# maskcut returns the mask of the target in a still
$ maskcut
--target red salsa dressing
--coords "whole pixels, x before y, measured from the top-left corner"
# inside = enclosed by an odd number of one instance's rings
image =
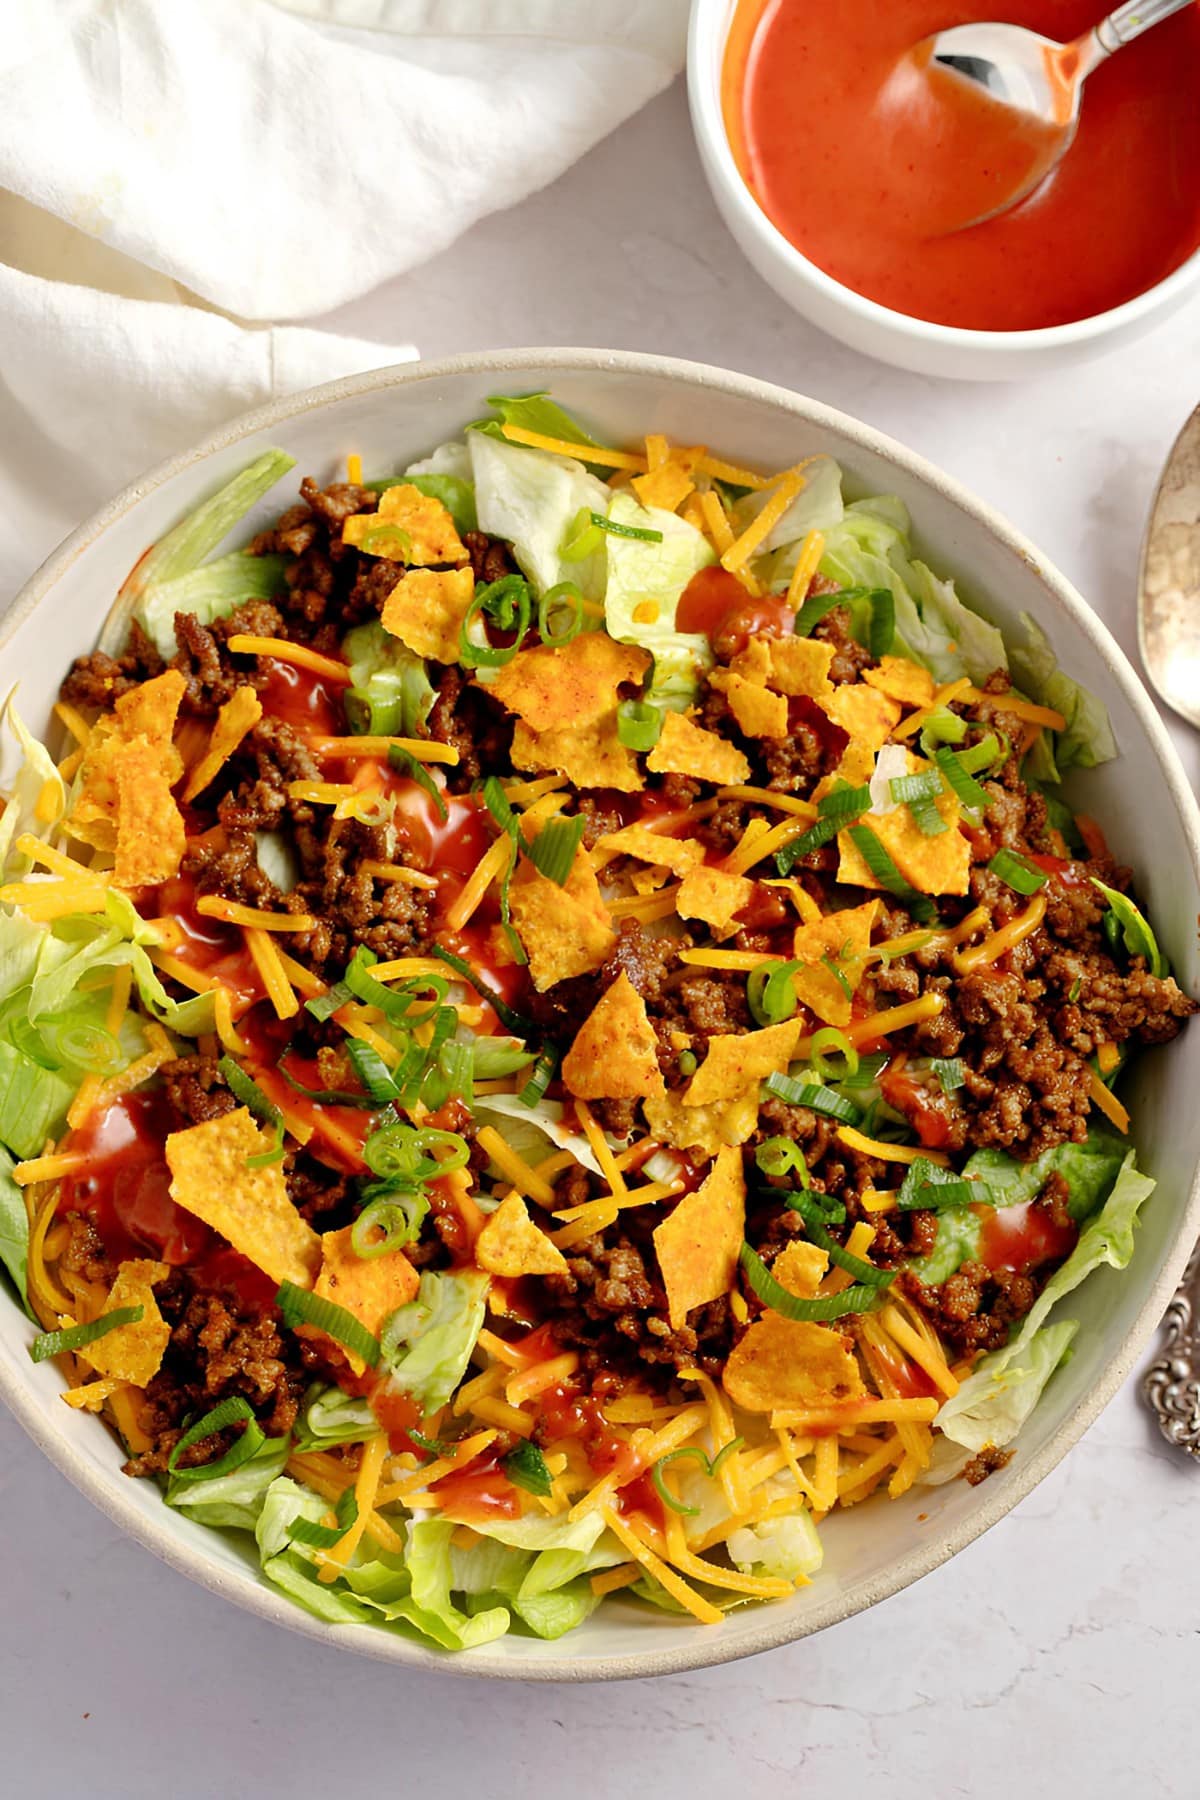
[[[1000,1208],[978,1207],[974,1209],[982,1220],[979,1260],[990,1270],[1003,1269],[1026,1273],[1048,1262],[1059,1262],[1069,1255],[1077,1240],[1079,1228],[1073,1223],[1057,1226],[1044,1210],[1031,1201]]]
[[[1090,28],[1104,8],[1093,0],[961,0],[948,12],[943,0],[853,0],[824,8],[796,0],[743,0],[729,38],[723,82],[725,124],[740,171],[767,216],[816,265],[852,289],[895,310],[938,323],[989,330],[1025,330],[1086,318],[1128,301],[1163,279],[1200,246],[1200,7],[1189,7],[1112,58],[1087,79],[1076,139],[1051,177],[1017,209],[967,229],[960,222],[981,217],[1015,190],[1027,169],[1045,166],[1046,135],[948,71],[918,67],[910,53],[928,35],[951,24],[1001,17],[1063,42]]]

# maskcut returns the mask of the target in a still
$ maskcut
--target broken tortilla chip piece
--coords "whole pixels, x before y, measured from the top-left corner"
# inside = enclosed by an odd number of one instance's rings
[[[644,784],[635,755],[620,742],[616,706],[607,714],[582,726],[558,728],[540,732],[532,729],[522,720],[517,721],[510,754],[514,768],[523,771],[555,771],[564,775],[579,788],[607,787],[622,792],[639,792]]]
[[[768,666],[767,685],[788,697],[806,696],[818,701],[824,701],[834,690],[829,674],[835,652],[833,645],[818,639],[793,637],[751,640],[765,644]],[[737,670],[740,665],[740,658],[735,658],[731,666]]]
[[[146,763],[145,746],[154,753],[155,785],[160,795],[164,784],[168,792],[182,775],[182,761],[172,739],[180,701],[186,685],[179,671],[168,670],[119,698],[112,713],[98,719],[86,744],[75,785],[71,811],[63,825],[72,836],[102,851],[115,851],[118,842],[120,802],[116,772],[134,745],[141,746],[133,755],[133,772],[125,774],[126,793],[133,793]],[[170,830],[177,837],[182,823]],[[176,873],[178,860],[168,873]]]
[[[655,1037],[641,996],[623,970],[602,996],[579,1029],[561,1064],[561,1077],[569,1092],[582,1099],[639,1099],[662,1084]]]
[[[385,631],[398,639],[420,656],[448,664],[458,663],[461,651],[460,632],[474,596],[475,584],[473,572],[469,566],[447,569],[414,568],[400,579],[384,602],[381,619]]]
[[[116,1327],[78,1353],[100,1375],[144,1388],[158,1371],[170,1337],[170,1327],[164,1319],[153,1295],[153,1285],[166,1279],[171,1271],[166,1263],[148,1259],[131,1259],[122,1262],[100,1312],[107,1313],[120,1309],[141,1306],[143,1310],[140,1320]]]
[[[770,1073],[785,1070],[793,1056],[801,1027],[799,1019],[744,1034],[722,1034],[710,1037],[706,1057],[684,1094],[685,1106],[695,1107],[724,1102],[748,1094],[757,1095],[759,1083]]]
[[[694,1162],[715,1156],[724,1145],[742,1145],[751,1137],[758,1123],[758,1095],[751,1092],[739,1098],[709,1105],[688,1106],[677,1092],[659,1091],[644,1098],[643,1109],[649,1131],[662,1144],[688,1152]]]
[[[635,823],[603,836],[596,844],[596,851],[603,854],[613,853],[625,855],[656,867],[667,869],[680,878],[704,861],[704,847],[693,839],[680,839],[652,829],[647,825]]]
[[[162,883],[177,875],[186,843],[184,823],[171,791],[171,772],[162,747],[140,737],[120,745],[112,766],[116,797],[116,836],[113,881],[118,887],[133,888]]]
[[[510,1279],[528,1276],[564,1273],[569,1269],[566,1258],[529,1216],[524,1200],[518,1194],[510,1194],[488,1218],[475,1243],[475,1257],[479,1267],[494,1275]]]
[[[682,880],[676,899],[676,909],[681,917],[701,920],[717,931],[724,931],[731,926],[737,914],[750,903],[754,892],[754,883],[744,876],[714,867],[700,866],[689,871]]]
[[[722,1379],[726,1394],[745,1410],[760,1413],[789,1408],[822,1408],[856,1399],[866,1393],[850,1343],[836,1330],[819,1324],[793,1320],[768,1310],[746,1331],[729,1356]]]
[[[775,1280],[790,1293],[799,1298],[810,1298],[814,1296],[828,1268],[829,1259],[826,1251],[815,1244],[803,1239],[792,1239],[776,1257],[771,1267],[771,1273]]]
[[[959,827],[960,805],[954,793],[946,788],[933,801],[949,829],[929,837],[921,831],[909,807],[901,804],[882,814],[871,812],[857,822],[874,833],[890,856],[901,876],[917,891],[929,894],[965,894],[968,890],[971,859],[971,844]],[[838,882],[873,889],[884,885],[876,878],[847,830],[838,834],[839,859]],[[908,759],[909,773],[921,773],[931,765],[910,753]]]
[[[357,514],[345,519],[342,540],[366,554],[419,567],[440,564],[465,564],[470,557],[458,534],[451,513],[440,499],[423,493],[413,483],[401,483],[383,490],[375,513]]]
[[[651,661],[648,652],[636,646],[619,643],[603,631],[585,631],[562,646],[542,645],[516,653],[488,683],[488,692],[540,734],[559,728],[570,728],[598,721],[616,710],[620,685],[641,680]]]
[[[678,773],[727,786],[746,782],[750,773],[750,763],[741,751],[718,734],[698,725],[689,717],[669,709],[664,715],[662,728],[658,741],[647,757],[646,767],[653,773]]]
[[[586,854],[580,848],[563,887],[545,877],[528,861],[523,858],[511,882],[509,899],[512,919],[529,959],[530,973],[539,992],[562,980],[597,969],[617,941],[596,877]]]
[[[886,654],[877,667],[863,671],[862,680],[887,696],[909,707],[924,707],[932,704],[936,685],[929,670],[905,658]]]
[[[788,711],[786,698],[730,669],[714,671],[709,678],[709,686],[724,692],[737,725],[748,737],[783,740],[788,734]]]
[[[322,1233],[320,1238],[321,1266],[313,1289],[314,1293],[346,1309],[376,1338],[384,1319],[398,1307],[411,1301],[417,1294],[420,1278],[402,1250],[393,1250],[377,1256],[362,1257],[352,1248],[352,1227],[348,1226],[339,1230]]]
[[[858,907],[839,910],[795,929],[793,955],[803,966],[795,974],[794,985],[799,1001],[828,1025],[842,1026],[850,1022],[853,996],[862,980],[865,956],[881,903],[871,900]]]
[[[262,715],[262,706],[258,694],[249,686],[237,687],[231,698],[220,707],[206,750],[189,775],[183,794],[184,801],[192,801],[205,789]]]
[[[643,506],[648,508],[653,507],[674,512],[694,487],[690,472],[674,456],[642,475],[633,477],[631,484]]]
[[[165,751],[172,745],[179,707],[186,689],[185,677],[177,670],[169,669],[162,674],[142,683],[119,698],[114,708],[121,735],[128,741],[141,736]],[[172,783],[179,778],[182,769],[178,754],[167,755]]]
[[[875,688],[858,683],[844,683],[820,702],[826,714],[848,733],[852,743],[878,749],[886,742],[903,711],[901,704]]]
[[[263,1154],[270,1146],[246,1107],[168,1135],[164,1152],[171,1175],[171,1194],[176,1203],[209,1226],[276,1282],[290,1281],[309,1290],[321,1265],[321,1240],[300,1215],[289,1198],[281,1162],[250,1168],[249,1159]]]
[[[681,1329],[693,1309],[727,1294],[734,1284],[744,1234],[745,1214],[745,1184],[740,1149],[722,1146],[708,1176],[699,1188],[679,1201],[668,1218],[653,1233],[654,1246],[668,1301],[669,1322],[673,1330]]]

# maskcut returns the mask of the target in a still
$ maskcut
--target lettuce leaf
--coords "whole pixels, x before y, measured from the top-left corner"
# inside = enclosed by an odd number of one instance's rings
[[[7,1271],[18,1292],[22,1303],[30,1317],[34,1316],[28,1302],[27,1285],[28,1220],[23,1193],[12,1178],[14,1159],[0,1145],[0,1262]]]
[[[328,1449],[340,1444],[360,1442],[378,1430],[378,1423],[366,1399],[348,1395],[336,1386],[314,1383],[305,1394],[295,1432],[297,1450]]]
[[[1037,701],[1062,713],[1067,722],[1064,730],[1053,735],[1053,761],[1059,771],[1078,766],[1088,768],[1114,758],[1118,752],[1107,710],[1099,698],[1061,671],[1046,633],[1027,612],[1020,616],[1026,635],[1025,644],[1012,648],[1011,667],[1021,690]]]
[[[284,592],[287,560],[282,554],[251,555],[244,551],[235,551],[175,578],[154,583],[143,592],[136,611],[139,621],[165,660],[175,656],[177,648],[174,625],[176,612],[192,613],[204,626],[225,617],[247,599],[270,598]]]
[[[166,1503],[205,1525],[254,1531],[264,1507],[269,1488],[282,1475],[290,1450],[290,1438],[267,1438],[253,1457],[229,1474],[206,1481],[170,1480],[166,1492]]]
[[[14,706],[15,689],[9,696],[0,715],[0,727],[6,726],[16,739],[21,760],[0,820],[0,876],[7,878],[27,871],[29,860],[13,850],[17,837],[28,830],[38,837],[53,831],[64,814],[66,806],[65,784],[46,748],[28,730]],[[43,801],[44,793],[49,799],[49,807]]]
[[[755,559],[755,568],[773,589],[786,588],[794,569],[801,544],[810,529],[828,533],[841,523],[845,513],[841,488],[843,471],[831,457],[820,455],[805,469],[805,485],[768,534]],[[769,490],[756,490],[740,497],[733,506],[733,528],[736,534],[744,531],[769,499]]]
[[[1061,1174],[1070,1188],[1069,1210],[1072,1218],[1080,1222],[1095,1212],[1109,1194],[1128,1153],[1121,1141],[1109,1132],[1093,1127],[1084,1143],[1065,1143],[1051,1148],[1031,1162],[1019,1162],[1003,1149],[989,1148],[974,1151],[962,1170],[967,1179],[979,1179],[987,1183],[994,1205],[1005,1206],[1035,1199],[1051,1174]]]
[[[0,1143],[22,1160],[40,1155],[48,1138],[58,1135],[78,1086],[78,1078],[67,1079],[55,1070],[44,1067],[6,1040],[0,1039]]]
[[[416,736],[422,733],[435,698],[425,662],[398,639],[385,631],[378,619],[349,631],[341,645],[351,669],[352,687],[348,696],[348,712],[357,707],[363,717],[359,729],[367,727],[381,735]]]
[[[474,1269],[453,1273],[426,1272],[421,1276],[417,1299],[393,1311],[383,1328],[384,1343],[398,1346],[389,1356],[393,1383],[413,1398],[426,1414],[447,1403],[462,1378],[483,1322],[489,1277]]]
[[[452,1568],[450,1541],[457,1528],[451,1521],[426,1519],[410,1526],[405,1560],[411,1581],[411,1597],[394,1602],[386,1610],[388,1617],[404,1620],[447,1651],[478,1647],[505,1634],[510,1624],[510,1612],[503,1606],[492,1606],[468,1615],[455,1605],[451,1596]]]
[[[990,1444],[1001,1446],[1013,1440],[1067,1351],[1078,1325],[1068,1320],[1045,1324],[1052,1308],[1094,1270],[1105,1264],[1122,1271],[1132,1258],[1138,1213],[1156,1184],[1136,1170],[1134,1152],[1130,1150],[1102,1209],[1084,1227],[1073,1252],[1050,1278],[1013,1339],[1005,1347],[985,1357],[952,1398],[941,1407],[935,1422],[949,1439],[975,1452]]]
[[[472,479],[472,469],[469,446],[465,436],[447,441],[437,447],[431,454],[408,465],[401,477],[391,476],[384,479],[373,480],[366,485],[377,488],[393,485],[399,480],[413,478],[420,475],[450,475],[470,485]]]
[[[631,493],[616,493],[606,511],[615,523],[663,532],[662,543],[611,535],[607,538],[608,574],[604,597],[606,627],[613,638],[645,648],[655,658],[646,699],[661,710],[684,711],[696,698],[701,677],[713,664],[713,655],[707,635],[676,631],[675,618],[680,597],[695,573],[717,560],[705,537],[686,521],[662,509],[642,507]],[[638,619],[637,609],[649,603],[657,607],[656,617],[648,622]]]
[[[812,1574],[822,1565],[824,1552],[815,1524],[807,1508],[740,1528],[729,1535],[726,1546],[733,1564],[742,1571],[792,1580]]]
[[[575,1159],[592,1173],[600,1176],[602,1172],[590,1144],[581,1131],[565,1123],[563,1102],[543,1100],[533,1107],[526,1106],[517,1095],[489,1094],[477,1097],[473,1111],[477,1123],[498,1125],[505,1140],[517,1153],[535,1162],[545,1157],[547,1141],[559,1150],[569,1150]]]
[[[576,583],[585,598],[597,601],[603,598],[606,566],[605,545],[580,562],[564,562],[560,552],[580,510],[607,512],[612,491],[576,461],[513,443],[472,429],[469,441],[479,529],[510,541],[516,561],[539,596],[567,578]]]
[[[499,419],[488,419],[474,422],[469,430],[490,435],[499,435],[503,424],[595,448],[598,441],[587,433],[574,417],[554,401],[546,391],[538,391],[522,396],[488,396],[488,404],[499,415]]]

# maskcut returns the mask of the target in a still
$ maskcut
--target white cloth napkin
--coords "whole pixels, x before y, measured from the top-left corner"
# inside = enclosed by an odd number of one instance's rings
[[[5,0],[0,56],[0,257],[0,605],[63,534],[129,478],[238,411],[299,387],[419,354],[381,307],[378,338],[347,337],[320,318],[444,249],[478,219],[543,187],[668,83],[682,60],[687,0]]]

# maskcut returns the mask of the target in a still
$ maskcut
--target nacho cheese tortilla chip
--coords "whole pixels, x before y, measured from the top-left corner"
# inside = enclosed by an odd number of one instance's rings
[[[932,704],[935,692],[935,683],[929,670],[902,657],[885,655],[877,668],[865,670],[861,679],[882,693],[908,707],[921,708]]]
[[[701,866],[689,870],[682,880],[676,899],[676,910],[681,917],[699,919],[718,932],[728,930],[739,912],[750,903],[754,892],[754,883],[746,877],[713,867]]]
[[[644,785],[635,755],[619,741],[617,711],[615,705],[611,712],[584,725],[537,732],[520,719],[515,728],[511,752],[513,767],[523,771],[554,771],[564,775],[579,788],[607,787],[622,792],[639,792]]]
[[[467,563],[470,557],[457,532],[451,513],[441,500],[425,494],[409,482],[389,487],[380,495],[377,512],[350,516],[343,525],[343,541],[369,555],[414,566]]]
[[[888,852],[902,877],[917,891],[933,895],[968,893],[972,846],[959,827],[960,810],[957,797],[947,788],[933,801],[949,829],[930,837],[921,832],[908,806],[900,804],[883,814],[867,813],[858,823],[873,831]],[[882,887],[847,831],[838,834],[839,859],[838,882],[872,889]],[[910,773],[920,773],[931,765],[910,753],[908,760]]]
[[[653,773],[679,773],[725,785],[736,785],[748,780],[751,765],[743,753],[716,733],[696,724],[693,720],[675,711],[667,711],[664,715],[662,729],[657,743],[647,757],[646,767]]]
[[[794,984],[799,1001],[828,1025],[842,1026],[850,1022],[853,996],[863,977],[865,956],[881,903],[871,900],[856,908],[844,909],[798,927],[794,933],[793,956],[804,965],[795,973]]]
[[[113,765],[117,817],[113,880],[118,887],[133,888],[165,882],[178,873],[186,843],[184,823],[171,791],[168,773],[161,749],[140,737],[120,746]]]
[[[691,1310],[727,1294],[734,1284],[744,1232],[746,1191],[740,1149],[720,1148],[711,1171],[699,1189],[680,1200],[668,1218],[653,1231],[654,1246],[668,1301],[669,1321],[673,1331],[682,1328]]]
[[[621,685],[641,680],[650,662],[649,654],[641,648],[616,642],[604,632],[586,631],[560,647],[542,645],[518,652],[487,684],[489,693],[540,735],[560,728],[569,729],[599,721],[611,714],[615,718]]]
[[[670,1147],[688,1151],[694,1160],[710,1159],[725,1145],[740,1145],[750,1138],[758,1124],[758,1095],[753,1093],[714,1104],[694,1106],[685,1104],[680,1094],[661,1090],[644,1098],[643,1109],[648,1129],[656,1140]]]
[[[379,1256],[363,1258],[354,1251],[351,1240],[352,1226],[325,1233],[320,1236],[321,1266],[313,1289],[314,1293],[346,1309],[376,1338],[384,1320],[392,1311],[416,1297],[420,1278],[402,1250],[393,1250]]]
[[[638,1099],[661,1085],[655,1035],[649,1021],[644,1001],[623,970],[602,996],[580,1028],[561,1065],[561,1077],[569,1092],[582,1099],[620,1098]]]
[[[150,807],[167,814],[168,806],[177,813],[169,791],[182,773],[182,761],[172,739],[179,706],[186,685],[182,674],[170,669],[119,698],[112,714],[99,718],[87,742],[76,780],[71,811],[64,824],[71,835],[99,850],[116,852],[120,830],[121,799],[117,773],[124,767],[123,785],[127,797],[134,796],[146,770],[152,768],[155,797]],[[127,855],[133,864],[150,862],[151,854],[136,847],[144,826],[143,817],[127,826]],[[172,843],[177,842],[182,855],[182,820],[167,825]],[[147,878],[162,881],[178,871],[178,857],[169,869],[165,852],[160,859],[166,873]],[[138,885],[118,874],[117,885]]]
[[[824,1408],[861,1397],[866,1391],[849,1341],[829,1327],[806,1321],[791,1320],[768,1310],[748,1329],[731,1352],[723,1374],[723,1386],[731,1399],[748,1411],[761,1413],[790,1408]]]
[[[257,693],[250,686],[241,686],[220,708],[204,754],[190,773],[183,795],[185,801],[192,801],[200,794],[239,746],[246,735],[262,718],[262,705]]]
[[[801,1028],[799,1019],[744,1034],[723,1034],[710,1037],[706,1057],[683,1096],[685,1105],[690,1108],[725,1102],[746,1094],[757,1099],[759,1083],[770,1073],[785,1070],[792,1058]]]
[[[434,570],[422,567],[412,569],[399,580],[384,602],[381,619],[384,630],[404,643],[418,655],[447,664],[457,663],[460,653],[460,631],[474,595],[475,581],[470,565],[459,568]]]
[[[509,899],[512,919],[529,959],[530,973],[539,992],[568,977],[587,973],[600,966],[617,940],[596,877],[585,852],[579,849],[564,887],[546,878],[527,860],[523,858],[512,880]]]
[[[849,734],[852,744],[878,749],[886,742],[903,711],[901,704],[874,688],[858,683],[834,687],[832,694],[820,700],[823,709],[831,719]]]
[[[679,839],[651,829],[648,825],[635,823],[603,836],[596,845],[597,852],[606,856],[610,853],[624,855],[656,867],[666,869],[680,878],[704,861],[704,847],[693,839]]]
[[[141,1320],[116,1327],[78,1354],[101,1375],[144,1388],[158,1371],[170,1337],[170,1327],[163,1318],[152,1291],[154,1283],[163,1281],[171,1271],[164,1262],[146,1259],[132,1259],[122,1263],[101,1309],[103,1314],[124,1308],[142,1306],[143,1314]]]
[[[714,671],[709,678],[709,686],[725,693],[735,721],[742,732],[753,738],[782,739],[788,735],[788,711],[786,698],[730,669]]]
[[[745,651],[734,658],[730,668],[754,680],[763,680],[767,686],[788,697],[806,696],[821,703],[834,691],[828,674],[835,654],[833,645],[817,639],[792,636],[787,638],[753,638]],[[761,676],[756,672],[760,667],[764,670]]]
[[[176,1203],[205,1223],[276,1282],[290,1281],[307,1289],[312,1287],[322,1263],[321,1238],[304,1220],[289,1199],[281,1161],[252,1169],[247,1161],[270,1148],[247,1108],[240,1109],[167,1136],[165,1154],[171,1174],[171,1194]]]
[[[530,1218],[524,1200],[518,1194],[510,1194],[489,1217],[475,1243],[475,1258],[479,1266],[494,1275],[510,1279],[567,1272],[568,1264],[562,1253]]]

